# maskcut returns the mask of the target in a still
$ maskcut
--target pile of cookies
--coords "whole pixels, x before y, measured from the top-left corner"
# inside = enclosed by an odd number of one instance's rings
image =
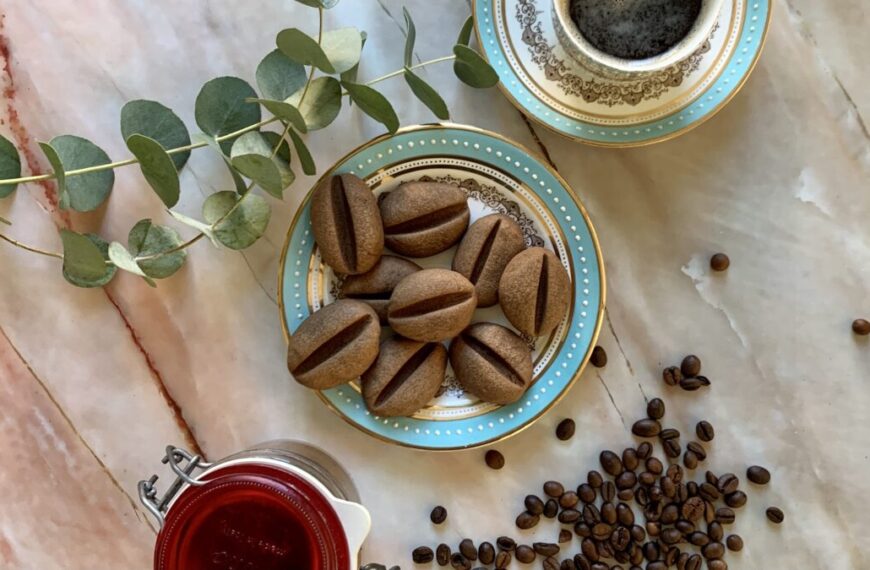
[[[571,280],[555,254],[541,247],[526,248],[521,228],[507,216],[492,213],[471,224],[466,194],[461,188],[440,182],[408,181],[377,199],[362,179],[347,173],[331,177],[314,190],[311,200],[311,227],[323,261],[344,276],[340,299],[311,314],[289,338],[288,369],[300,384],[321,391],[361,377],[363,397],[370,412],[383,417],[412,415],[436,395],[444,380],[448,358],[458,381],[468,392],[489,403],[508,404],[519,399],[531,383],[533,368],[530,345],[513,330],[495,323],[471,323],[476,308],[500,305],[509,322],[528,338],[547,334],[560,323],[568,309]],[[450,269],[425,269],[407,259],[433,256],[459,243]],[[389,326],[395,334],[380,343],[381,325]],[[384,247],[401,256],[384,254]]]

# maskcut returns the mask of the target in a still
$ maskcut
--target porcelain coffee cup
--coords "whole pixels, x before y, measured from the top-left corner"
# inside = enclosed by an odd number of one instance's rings
[[[653,57],[642,59],[626,59],[617,57],[599,50],[584,37],[571,17],[571,0],[553,0],[552,18],[557,37],[568,55],[589,70],[604,77],[619,79],[648,76],[680,62],[688,58],[707,41],[718,19],[724,0],[702,0],[700,11],[693,25],[685,37],[667,50]],[[620,0],[599,0],[603,2],[617,2]]]

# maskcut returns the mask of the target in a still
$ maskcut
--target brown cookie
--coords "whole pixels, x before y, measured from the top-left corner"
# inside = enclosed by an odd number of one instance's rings
[[[473,285],[462,275],[446,269],[424,269],[408,276],[396,286],[391,297],[388,309],[388,320],[391,327],[398,333],[405,337],[420,341],[434,342],[448,339],[456,335],[470,323],[477,301]]]
[[[339,174],[325,181],[314,191],[311,200],[311,222],[313,234],[323,260],[339,274],[361,274],[372,268],[381,256],[384,244],[383,227],[376,198],[363,180],[351,174]]]
[[[348,276],[341,285],[341,294],[343,298],[355,299],[365,302],[375,310],[382,324],[387,324],[387,308],[391,294],[397,284],[405,277],[422,269],[419,265],[410,261],[396,256],[384,255],[372,269],[362,274]]]
[[[533,368],[531,351],[522,338],[508,328],[492,323],[476,323],[463,331],[450,345],[450,362],[458,380],[464,389],[485,401],[500,404],[512,403],[520,398],[531,383]]]
[[[435,396],[444,380],[447,358],[447,351],[441,343],[424,343],[395,336],[388,339],[381,344],[379,356],[375,362],[362,376],[362,394],[368,409],[375,414],[386,417],[411,415],[423,407]]]
[[[554,253],[541,247],[534,247],[517,254],[506,266],[499,283],[499,301],[506,316],[516,329],[528,335],[537,336],[547,334],[561,322],[568,310],[571,291],[571,284],[567,271]]]
[[[501,214],[491,214],[476,221],[472,224],[463,238],[453,259],[452,268],[466,277],[474,284],[478,297],[478,307],[486,307],[494,305],[498,302],[498,290],[499,280],[508,262],[526,246],[521,228],[510,218]]]
[[[339,300],[313,313],[294,332],[289,341],[287,361],[289,370],[297,382],[307,387],[319,390],[327,389],[359,377],[377,357],[380,331],[377,315],[373,309],[364,303],[352,300]]]
[[[385,241],[388,248],[400,254],[412,257],[424,257],[434,255],[447,249],[459,240],[468,225],[470,215],[465,192],[457,186],[435,182],[406,182],[384,196],[380,202],[380,210],[384,226]]]

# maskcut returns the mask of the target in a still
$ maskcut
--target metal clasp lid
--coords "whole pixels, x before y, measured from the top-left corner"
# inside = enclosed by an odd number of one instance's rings
[[[163,495],[158,499],[155,484],[159,478],[156,474],[138,483],[138,492],[140,501],[147,510],[155,516],[162,530],[165,522],[165,514],[169,504],[183,485],[200,486],[206,484],[191,476],[197,469],[202,470],[209,468],[212,464],[204,461],[199,455],[192,455],[188,451],[169,445],[166,449],[166,453],[161,462],[168,465],[176,475],[176,479]]]

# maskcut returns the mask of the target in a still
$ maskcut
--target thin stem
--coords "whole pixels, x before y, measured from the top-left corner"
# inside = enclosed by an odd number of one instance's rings
[[[301,108],[303,102],[309,90],[316,69],[314,65],[311,65],[308,77],[298,104],[296,108]],[[321,45],[322,41],[324,19],[323,18],[323,8],[318,5],[318,16],[319,20],[318,31],[318,37],[317,41],[318,45]]]
[[[160,252],[146,256],[138,257],[135,259],[137,262],[153,260],[182,250],[194,244],[204,237],[205,237],[205,233],[200,233],[187,241],[180,244],[172,249],[162,252]]]
[[[433,64],[456,59],[456,55],[450,55],[422,62],[412,66],[407,69],[414,70]],[[406,68],[403,68],[366,82],[365,85],[369,86],[402,74],[404,73]]]
[[[63,260],[63,255],[57,253],[44,250],[24,244],[3,234],[0,234],[0,239],[9,243],[14,246],[35,253]]]

